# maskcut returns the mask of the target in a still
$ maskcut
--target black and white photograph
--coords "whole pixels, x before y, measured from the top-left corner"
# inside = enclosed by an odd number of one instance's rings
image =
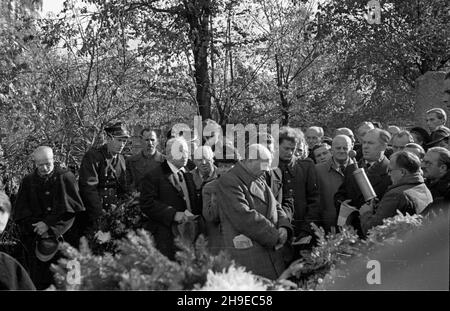
[[[448,291],[450,270],[450,2],[446,0],[0,0],[0,291],[40,292],[59,296],[66,292],[154,292],[158,301],[174,308],[210,309],[248,307],[274,310],[287,296],[297,301],[312,291],[323,296],[333,292]]]

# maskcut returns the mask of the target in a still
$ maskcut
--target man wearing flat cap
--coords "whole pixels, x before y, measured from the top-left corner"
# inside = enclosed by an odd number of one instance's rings
[[[69,171],[55,165],[52,148],[45,146],[40,146],[33,153],[36,170],[23,178],[18,192],[15,206],[12,213],[12,218],[18,226],[20,231],[20,239],[27,251],[28,268],[31,278],[37,289],[47,289],[53,282],[53,277],[49,266],[57,261],[58,239],[66,236],[73,223],[77,213],[84,211],[84,207],[78,189],[75,176]],[[45,251],[44,255],[39,251]],[[46,247],[51,244],[50,248]]]
[[[112,204],[116,204],[121,200],[127,197],[126,169],[125,160],[121,153],[130,135],[123,123],[119,122],[105,128],[105,131],[107,136],[105,144],[97,148],[90,149],[83,157],[79,172],[79,181],[80,193],[87,211],[79,223],[81,234],[86,234],[91,232],[95,232],[98,228],[98,219],[102,215],[103,211],[108,209]]]

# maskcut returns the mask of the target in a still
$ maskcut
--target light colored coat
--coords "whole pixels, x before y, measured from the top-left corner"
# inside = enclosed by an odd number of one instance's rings
[[[334,196],[343,182],[344,180],[344,174],[340,172],[339,168],[333,159],[331,159],[324,163],[317,164],[315,168],[316,170],[319,185],[320,199],[320,212],[321,226],[328,232],[332,227],[336,227],[337,223],[337,214],[334,200]]]
[[[247,171],[243,164],[239,163],[226,174],[222,175],[217,184],[217,204],[222,232],[224,248],[238,264],[243,266],[255,274],[271,279],[275,279],[286,269],[281,250],[274,247],[278,244],[278,227],[284,227],[291,231],[291,226],[286,214],[273,195],[263,176],[257,177]],[[236,248],[233,242],[234,237],[244,235],[251,240],[252,246],[244,249]]]

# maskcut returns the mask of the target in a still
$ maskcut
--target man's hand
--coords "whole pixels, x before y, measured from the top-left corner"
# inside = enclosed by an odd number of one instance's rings
[[[41,221],[39,222],[31,225],[34,227],[34,232],[38,234],[38,235],[42,235],[47,232],[49,228],[44,222]]]
[[[279,241],[282,245],[283,244],[287,241],[288,236],[288,232],[286,228],[282,227],[280,227],[279,229],[278,227],[279,237]]]
[[[183,212],[176,212],[174,217],[174,221],[178,223],[182,223],[188,221],[188,216]]]
[[[278,235],[279,233],[278,239],[278,243],[275,247],[275,249],[278,249],[282,247],[286,242],[288,237],[288,233],[286,228],[282,227],[280,228],[278,228]]]
[[[373,206],[372,202],[368,202],[370,203],[366,203],[362,205],[359,211],[360,215],[368,212],[373,212]]]

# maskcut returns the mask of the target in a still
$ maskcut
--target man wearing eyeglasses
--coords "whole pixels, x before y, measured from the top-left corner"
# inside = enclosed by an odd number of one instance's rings
[[[383,223],[383,219],[389,218],[396,215],[397,210],[404,214],[420,214],[433,200],[431,193],[425,184],[420,169],[420,159],[414,154],[407,151],[400,151],[392,154],[388,168],[388,173],[393,184],[390,186],[380,202],[374,206],[366,203],[360,208],[360,218],[362,231],[366,234],[369,229]]]
[[[141,186],[141,182],[146,172],[150,171],[156,167],[164,161],[164,157],[157,149],[158,143],[158,139],[157,135],[155,131],[148,128],[144,128],[140,134],[141,140],[144,147],[139,153],[130,157],[126,159],[127,180],[127,184],[130,191],[135,192],[135,191],[140,192],[142,191]]]
[[[442,147],[433,147],[428,150],[422,162],[422,168],[427,185],[431,192],[433,196],[434,200],[444,197],[450,190],[450,151]]]

